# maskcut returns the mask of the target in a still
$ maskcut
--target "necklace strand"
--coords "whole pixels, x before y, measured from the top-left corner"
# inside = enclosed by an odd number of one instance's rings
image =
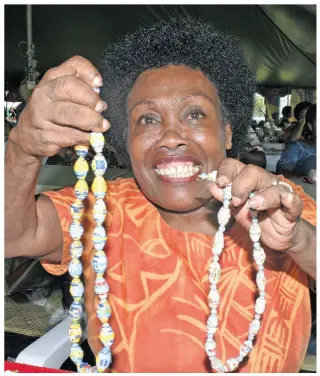
[[[209,277],[210,289],[208,297],[208,301],[210,309],[210,314],[207,323],[207,337],[205,345],[206,352],[210,360],[212,369],[217,372],[231,372],[236,370],[240,364],[249,354],[253,347],[253,341],[261,326],[260,320],[266,306],[265,293],[266,280],[264,272],[264,264],[266,257],[265,253],[259,242],[261,234],[261,230],[258,222],[257,211],[251,210],[252,223],[250,227],[249,234],[254,246],[253,253],[253,257],[258,267],[258,271],[256,277],[256,281],[259,293],[258,297],[255,304],[255,315],[249,326],[249,334],[247,338],[240,347],[238,357],[230,358],[224,363],[217,357],[216,350],[216,343],[214,337],[217,331],[219,318],[218,315],[218,310],[220,302],[220,295],[217,286],[220,279],[221,269],[219,262],[219,258],[224,248],[224,233],[231,216],[229,205],[232,198],[231,189],[231,184],[228,184],[223,190],[223,205],[218,213],[218,218],[219,228],[214,240],[212,249],[213,257],[212,262],[209,268]],[[207,174],[200,174],[199,179],[215,182],[217,171]],[[253,197],[253,192],[249,197]]]
[[[70,227],[70,234],[73,240],[70,249],[71,260],[69,266],[69,274],[73,277],[70,288],[74,301],[71,305],[69,313],[72,321],[70,326],[69,333],[71,343],[70,357],[77,367],[78,372],[83,373],[89,373],[104,372],[110,365],[112,361],[111,348],[115,335],[109,323],[109,319],[111,315],[111,308],[107,299],[109,291],[109,287],[104,277],[108,262],[104,249],[107,238],[105,228],[103,225],[107,213],[107,209],[104,200],[107,190],[107,186],[104,178],[104,174],[107,168],[107,163],[102,153],[104,145],[104,137],[102,133],[91,132],[90,143],[96,154],[92,162],[92,169],[95,175],[92,185],[92,191],[96,199],[93,209],[93,215],[96,225],[92,237],[95,253],[92,261],[92,265],[96,275],[94,290],[99,300],[96,313],[102,325],[100,331],[99,338],[103,345],[103,347],[96,357],[96,366],[91,367],[88,363],[82,361],[84,353],[79,344],[82,336],[81,321],[83,311],[82,300],[84,289],[81,279],[82,267],[80,260],[83,250],[83,246],[80,239],[83,233],[83,228],[80,222],[84,209],[82,201],[88,196],[88,186],[85,180],[89,167],[85,157],[88,151],[88,147],[84,146],[76,146],[75,148],[78,158],[73,169],[78,179],[75,188],[76,201],[71,205],[71,212],[73,221]]]
[[[76,199],[71,206],[71,213],[73,220],[69,231],[73,240],[70,249],[71,260],[69,264],[69,273],[72,277],[70,292],[74,300],[69,311],[72,322],[70,326],[69,333],[71,344],[70,357],[77,367],[78,372],[85,373],[103,372],[110,367],[112,360],[111,349],[115,335],[109,323],[109,319],[111,315],[111,308],[107,299],[109,291],[109,287],[104,277],[108,262],[104,249],[107,237],[103,224],[107,213],[104,198],[108,187],[103,176],[107,168],[107,163],[102,154],[104,143],[104,136],[100,133],[92,132],[90,142],[96,154],[91,165],[95,175],[92,187],[92,191],[96,199],[93,211],[94,219],[96,223],[92,238],[95,249],[92,265],[96,275],[94,290],[99,299],[96,313],[102,324],[99,337],[104,346],[96,357],[96,366],[91,367],[88,363],[83,362],[84,353],[79,344],[82,336],[81,321],[83,313],[83,299],[84,287],[80,278],[83,270],[80,258],[83,251],[83,246],[80,240],[84,231],[80,221],[84,211],[83,201],[88,195],[88,186],[85,180],[89,167],[85,158],[89,148],[85,146],[76,146],[75,149],[78,156],[74,168],[78,181],[75,186]],[[217,287],[221,274],[221,267],[218,261],[224,247],[224,233],[231,216],[229,205],[232,198],[231,191],[231,183],[223,189],[223,205],[218,213],[219,228],[215,236],[212,249],[213,256],[209,271],[210,290],[208,296],[208,302],[210,309],[210,313],[207,323],[207,336],[205,344],[205,350],[210,360],[212,369],[216,372],[231,372],[236,370],[240,364],[249,354],[253,347],[253,341],[261,326],[260,321],[266,305],[265,294],[266,279],[264,272],[265,253],[259,242],[261,232],[256,211],[250,210],[252,221],[249,234],[254,246],[253,257],[258,267],[256,278],[259,295],[255,304],[255,316],[250,324],[248,337],[240,347],[238,356],[227,360],[224,364],[216,355],[216,343],[214,337],[218,328],[218,310],[220,302],[220,295]],[[217,171],[199,175],[198,179],[203,180],[215,181]]]

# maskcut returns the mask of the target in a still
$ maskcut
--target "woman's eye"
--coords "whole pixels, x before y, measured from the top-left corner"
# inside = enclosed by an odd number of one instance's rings
[[[197,109],[193,110],[192,110],[187,117],[187,120],[198,120],[204,117],[206,115],[203,112]]]
[[[139,117],[137,123],[139,124],[146,125],[150,125],[158,123],[159,121],[155,115],[151,114],[147,114]]]

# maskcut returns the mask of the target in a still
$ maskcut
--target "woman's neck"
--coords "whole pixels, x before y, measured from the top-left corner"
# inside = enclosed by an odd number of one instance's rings
[[[170,212],[165,210],[161,208],[158,208],[160,214],[162,218],[169,226],[174,228],[182,232],[194,232],[201,233],[208,236],[214,236],[218,229],[217,213],[221,206],[221,203],[213,199],[209,201],[208,200],[207,204],[201,207],[187,213]]]

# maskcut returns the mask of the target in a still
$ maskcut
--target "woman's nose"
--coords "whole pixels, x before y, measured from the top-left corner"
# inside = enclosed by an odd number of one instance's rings
[[[163,133],[161,138],[157,143],[156,147],[159,148],[165,148],[169,150],[172,150],[183,147],[186,147],[190,145],[190,140],[185,137],[185,135],[182,135],[180,130],[172,127],[170,129],[166,129]]]

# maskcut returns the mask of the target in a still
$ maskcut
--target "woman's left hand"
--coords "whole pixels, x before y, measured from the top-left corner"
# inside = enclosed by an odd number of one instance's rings
[[[259,167],[252,165],[246,165],[239,161],[231,158],[226,158],[221,163],[218,170],[216,182],[211,185],[210,190],[214,197],[220,201],[223,201],[223,187],[232,182],[232,198],[230,207],[232,215],[248,232],[251,224],[251,216],[249,212],[249,208],[256,209],[259,213],[259,223],[262,232],[261,241],[268,247],[274,250],[281,251],[287,251],[296,247],[301,233],[301,225],[302,221],[300,218],[303,206],[303,202],[297,194],[290,192],[289,188],[281,184],[274,185],[279,179],[274,175]],[[253,198],[249,198],[251,191],[255,194]]]

